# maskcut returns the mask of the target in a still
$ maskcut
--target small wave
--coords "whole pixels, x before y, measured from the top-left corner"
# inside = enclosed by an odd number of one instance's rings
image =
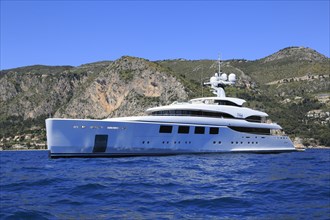
[[[84,203],[82,202],[80,202],[69,199],[59,199],[61,200],[57,200],[53,202],[52,203],[52,204],[57,205],[78,205],[76,206],[81,205]]]
[[[248,190],[244,192],[247,194],[261,195],[265,196],[278,194],[276,191],[272,190],[264,190],[258,189],[260,190],[252,190],[254,191]]]
[[[251,206],[251,203],[243,199],[232,197],[219,197],[221,198],[207,199],[188,199],[177,202],[176,205],[181,206],[196,206],[204,208],[217,208],[222,207],[222,208],[249,207]]]
[[[79,195],[83,193],[89,192],[90,193],[96,190],[102,190],[107,188],[106,186],[99,183],[90,183],[86,184],[77,186],[70,190],[69,194],[72,195]]]
[[[19,191],[26,189],[31,189],[35,187],[37,188],[38,187],[50,186],[63,181],[62,179],[58,178],[44,178],[46,179],[41,179],[33,181],[30,179],[13,182],[11,183],[7,182],[7,184],[0,185],[0,186],[2,190],[10,191],[21,190]]]
[[[55,217],[49,213],[48,212],[44,212],[29,210],[20,210],[13,213],[3,217],[4,220],[14,220],[33,219],[37,220],[50,219],[54,219]]]

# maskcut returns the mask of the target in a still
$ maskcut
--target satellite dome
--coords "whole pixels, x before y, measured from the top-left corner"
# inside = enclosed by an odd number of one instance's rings
[[[234,73],[230,73],[232,74],[229,74],[229,81],[232,82],[236,82],[236,75]]]
[[[210,82],[213,86],[217,86],[218,84],[218,78],[214,76],[210,78]]]
[[[226,81],[227,79],[227,75],[228,74],[224,73],[220,76],[221,80],[222,80]]]

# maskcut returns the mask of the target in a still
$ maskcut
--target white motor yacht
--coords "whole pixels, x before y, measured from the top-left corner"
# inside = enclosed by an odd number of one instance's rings
[[[167,155],[212,153],[239,152],[272,153],[297,151],[288,136],[284,135],[280,126],[274,123],[267,123],[267,113],[243,107],[244,99],[226,97],[224,86],[236,84],[236,75],[221,73],[219,65],[219,72],[210,78],[210,81],[204,84],[211,87],[216,96],[193,99],[185,103],[176,102],[170,105],[146,109],[146,116],[112,118],[101,120],[50,118],[46,120],[47,143],[51,158],[64,157],[107,157],[130,156]]]

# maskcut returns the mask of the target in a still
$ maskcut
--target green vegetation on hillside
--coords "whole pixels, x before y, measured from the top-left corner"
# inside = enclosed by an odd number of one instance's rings
[[[325,74],[329,72],[329,63],[327,62],[317,63],[313,63],[306,61],[281,60],[277,60],[269,62],[265,62],[262,60],[255,61],[251,61],[243,63],[233,62],[230,64],[240,69],[247,74],[253,78],[258,83],[262,84],[286,78],[303,76],[309,74],[315,75],[320,74]]]
[[[134,72],[130,70],[120,70],[119,73],[120,78],[126,82],[128,82],[132,80],[134,76]]]

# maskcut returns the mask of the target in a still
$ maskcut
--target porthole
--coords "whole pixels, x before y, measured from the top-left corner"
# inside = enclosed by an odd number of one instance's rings
[[[231,144],[234,144],[234,142],[231,142]]]
[[[218,144],[221,144],[221,141],[219,141]]]
[[[216,144],[216,141],[213,141],[213,144]]]

